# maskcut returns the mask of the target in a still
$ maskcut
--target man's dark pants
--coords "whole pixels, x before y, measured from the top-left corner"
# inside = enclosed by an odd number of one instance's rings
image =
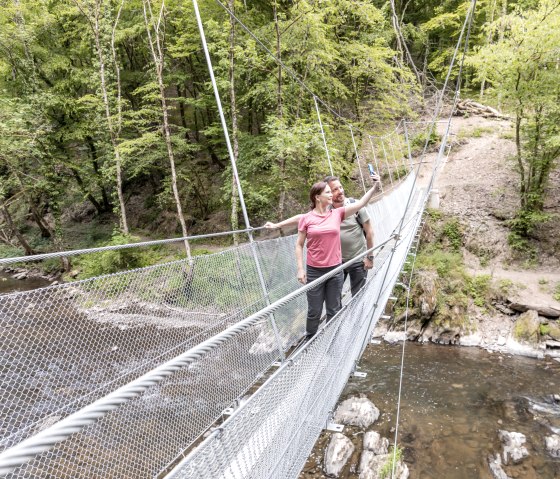
[[[367,270],[365,269],[363,261],[359,261],[347,267],[344,271],[344,282],[349,274],[350,279],[351,293],[354,297],[360,289],[365,285],[367,277]]]
[[[308,309],[306,330],[308,337],[313,336],[317,332],[320,321],[324,302],[326,306],[326,317],[328,322],[341,308],[341,294],[344,277],[342,271],[331,278],[307,292]],[[319,268],[307,265],[307,281],[308,283],[324,275],[338,266]]]

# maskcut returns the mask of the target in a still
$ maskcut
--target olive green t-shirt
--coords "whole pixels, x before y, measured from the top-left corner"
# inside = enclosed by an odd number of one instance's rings
[[[349,218],[347,218],[341,223],[340,230],[342,261],[345,262],[353,258],[359,254],[363,253],[367,250],[366,241],[363,230],[356,218],[356,214],[352,214]],[[361,223],[363,224],[371,219],[370,218],[366,208],[364,207],[358,211],[357,215],[359,215]],[[344,205],[347,205],[353,202],[350,198],[346,198]]]

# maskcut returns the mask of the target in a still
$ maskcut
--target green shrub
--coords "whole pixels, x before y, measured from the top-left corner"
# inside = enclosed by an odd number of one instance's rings
[[[417,260],[419,268],[436,271],[441,278],[445,278],[449,276],[457,276],[464,277],[464,270],[462,257],[458,253],[454,253],[438,250],[434,250],[433,252],[426,254],[420,254]]]
[[[547,324],[540,324],[539,329],[539,333],[541,336],[545,336],[549,334],[550,332],[550,326]]]
[[[454,218],[445,223],[443,227],[442,233],[448,240],[451,246],[454,251],[458,251],[462,245],[463,241],[463,235],[461,226],[459,222],[456,218]]]
[[[396,468],[396,464],[402,459],[403,454],[403,450],[398,446],[396,448],[396,452],[394,446],[391,446],[389,453],[389,459],[383,466],[380,472],[380,479],[384,479],[391,476],[394,464]]]
[[[480,138],[481,137],[485,134],[494,132],[493,131],[493,129],[488,127],[477,127],[473,129],[472,133],[472,137],[476,138]]]
[[[536,227],[548,221],[552,218],[552,215],[541,211],[519,210],[515,217],[507,222],[508,227],[512,230],[512,234],[522,238],[527,238],[533,233]]]
[[[84,255],[75,262],[77,268],[80,270],[79,279],[83,279],[151,265],[162,259],[163,255],[160,248],[152,248],[148,249],[139,247],[119,250],[112,250]],[[129,235],[125,235],[119,232],[115,232],[112,236],[111,240],[103,246],[110,246],[121,245],[141,240],[140,238]]]
[[[0,258],[18,257],[24,255],[24,252],[20,248],[13,246],[4,244],[0,244]]]
[[[507,239],[509,245],[515,252],[520,253],[526,253],[530,251],[530,245],[528,239],[519,234],[515,232],[510,232]]]
[[[491,281],[491,275],[477,275],[479,276],[470,277],[468,281],[468,286],[470,294],[473,299],[475,305],[482,307],[486,306],[490,289]]]
[[[441,219],[443,215],[441,211],[442,210],[432,209],[427,209],[426,211],[430,219],[436,221]]]
[[[514,285],[513,281],[509,279],[500,279],[498,283],[498,287],[500,292],[506,295],[512,292]]]
[[[414,136],[413,136],[410,142],[411,150],[413,155],[417,155],[423,151],[426,143],[427,137],[426,133],[420,133]],[[436,131],[432,131],[428,139],[428,148],[435,145],[440,143],[441,137]]]
[[[555,288],[555,290],[553,294],[553,298],[557,301],[560,301],[560,283],[558,283]]]

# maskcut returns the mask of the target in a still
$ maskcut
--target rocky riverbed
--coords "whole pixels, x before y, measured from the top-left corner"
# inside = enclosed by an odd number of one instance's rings
[[[408,477],[403,469],[396,478],[423,479],[451,478],[456,479],[555,479],[560,476],[560,459],[558,455],[558,435],[560,431],[560,364],[550,358],[538,359],[486,351],[480,348],[451,347],[432,344],[406,343],[399,419],[397,432],[397,405],[403,344],[382,343],[368,346],[360,362],[360,372],[367,372],[367,378],[351,378],[341,398],[340,408],[348,401],[357,406],[349,409],[364,419],[351,420],[338,416],[335,422],[346,423],[342,433],[325,431],[321,436],[299,479],[335,477],[370,479],[388,477],[364,467],[376,454],[386,464],[391,458],[383,457],[385,444],[391,449],[396,440],[402,453],[402,465],[407,467]],[[346,456],[346,460],[336,476],[326,465]],[[383,450],[375,454],[369,445],[369,437],[373,432]],[[337,434],[342,434],[345,438],[332,439]],[[332,453],[326,456],[329,446]]]

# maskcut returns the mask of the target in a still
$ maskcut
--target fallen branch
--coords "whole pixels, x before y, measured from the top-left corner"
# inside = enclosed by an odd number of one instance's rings
[[[456,115],[463,115],[468,114],[480,116],[488,118],[510,119],[510,117],[489,106],[481,104],[469,99],[468,99],[458,102],[456,109]]]

